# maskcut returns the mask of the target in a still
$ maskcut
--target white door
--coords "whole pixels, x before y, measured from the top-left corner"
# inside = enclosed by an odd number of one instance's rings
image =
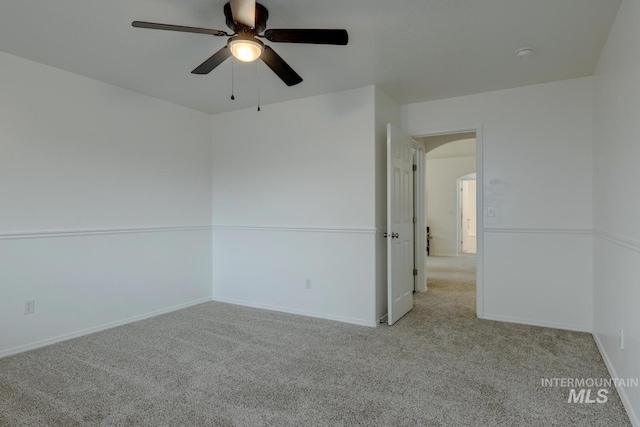
[[[462,191],[461,198],[462,211],[461,216],[462,252],[465,253],[476,253],[476,180],[463,180],[461,190]]]
[[[393,324],[413,308],[413,278],[414,259],[413,198],[413,162],[411,138],[393,125],[387,124],[387,242],[388,264],[388,325]]]

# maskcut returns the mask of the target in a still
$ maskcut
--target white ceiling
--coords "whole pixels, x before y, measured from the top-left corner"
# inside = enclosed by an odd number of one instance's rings
[[[261,0],[270,12],[267,28],[346,28],[350,36],[349,46],[329,46],[269,43],[305,80],[299,86],[287,87],[265,66],[261,67],[261,100],[266,104],[376,84],[402,104],[412,103],[591,75],[621,0],[295,0]],[[222,10],[226,0],[3,0],[0,7],[0,50],[8,53],[209,113],[228,111],[257,105],[256,63],[235,66],[236,100],[230,101],[231,61],[227,61],[207,76],[193,75],[189,72],[225,44],[226,39],[203,35],[133,28],[130,21],[140,20],[227,30]],[[514,51],[523,46],[535,47],[535,55],[525,59],[516,58]]]

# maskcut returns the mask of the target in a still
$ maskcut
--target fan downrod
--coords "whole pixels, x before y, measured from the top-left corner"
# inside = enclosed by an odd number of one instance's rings
[[[226,18],[226,25],[236,34],[248,34],[256,35],[265,31],[267,22],[269,15],[268,11],[265,6],[259,3],[256,3],[255,19],[255,27],[252,28],[236,22],[233,18],[230,1],[224,5],[224,14]]]

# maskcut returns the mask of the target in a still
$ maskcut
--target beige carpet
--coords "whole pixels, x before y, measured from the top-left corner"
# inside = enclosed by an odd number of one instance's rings
[[[474,315],[473,258],[440,259],[430,257],[429,292],[415,296],[415,309],[392,327],[369,328],[218,303],[205,304],[0,360],[0,426],[496,426],[625,426],[630,424],[613,389],[606,404],[568,404],[568,389],[541,387],[541,377],[599,378],[608,375],[590,334],[479,320]]]

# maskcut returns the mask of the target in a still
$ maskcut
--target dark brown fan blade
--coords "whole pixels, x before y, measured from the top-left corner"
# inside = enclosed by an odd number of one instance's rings
[[[226,45],[218,51],[191,72],[193,74],[207,74],[209,73],[227,59],[232,54]]]
[[[133,21],[132,24],[133,27],[173,31],[193,33],[208,34],[216,36],[225,36],[228,34],[226,32],[221,30],[193,27],[174,25],[157,23],[138,21]]]
[[[346,30],[340,29],[270,29],[265,31],[264,35],[268,40],[273,42],[296,43],[319,44],[344,45],[348,44],[348,34]]]
[[[296,85],[304,80],[269,46],[265,46],[262,54],[260,57],[262,60],[286,85],[291,86]]]

